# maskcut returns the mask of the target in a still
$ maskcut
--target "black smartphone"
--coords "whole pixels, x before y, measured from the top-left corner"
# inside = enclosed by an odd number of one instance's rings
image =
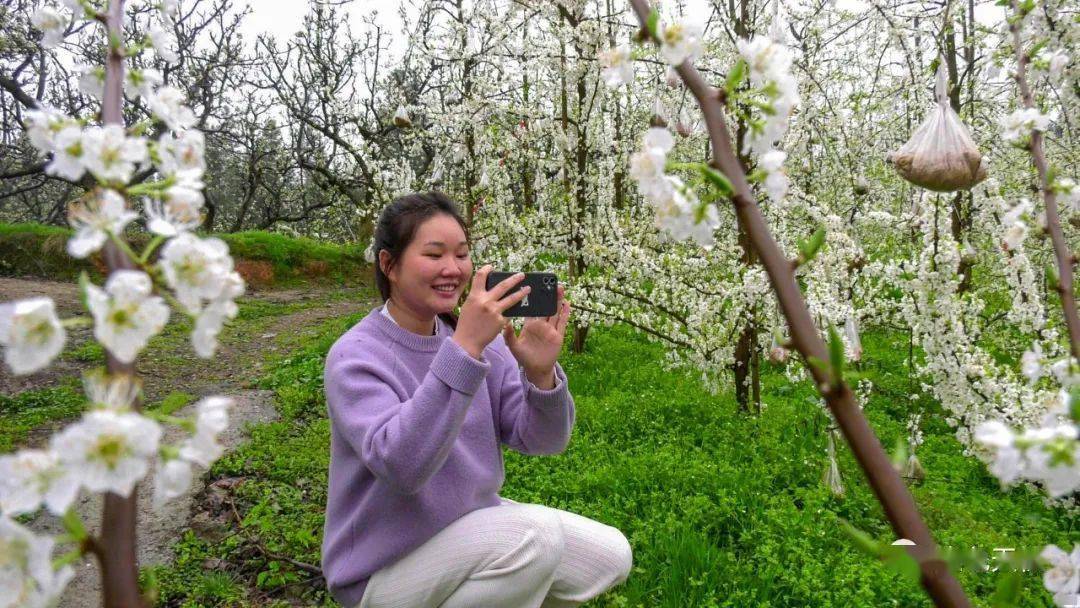
[[[526,285],[532,286],[530,292],[519,302],[502,313],[506,317],[545,317],[555,315],[557,311],[558,295],[558,279],[554,273],[540,272],[526,272],[524,278],[510,289],[503,297],[508,297]],[[492,270],[487,276],[485,289],[490,290],[506,278],[513,276],[517,272],[505,272]]]

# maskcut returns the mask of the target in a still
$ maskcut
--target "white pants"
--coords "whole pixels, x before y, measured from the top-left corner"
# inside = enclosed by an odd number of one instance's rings
[[[618,529],[576,514],[540,505],[519,503],[503,498],[503,504],[470,512],[449,525],[423,544],[394,563],[377,571],[370,580],[359,608],[570,608],[581,604],[626,580],[632,565],[632,552],[628,541]]]

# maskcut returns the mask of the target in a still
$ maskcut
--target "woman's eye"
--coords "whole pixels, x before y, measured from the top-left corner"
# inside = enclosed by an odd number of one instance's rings
[[[461,259],[464,259],[468,257],[468,254],[464,254],[462,255],[458,255],[457,257]]]

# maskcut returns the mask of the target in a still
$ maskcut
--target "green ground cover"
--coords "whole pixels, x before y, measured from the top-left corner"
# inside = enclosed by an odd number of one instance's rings
[[[841,518],[885,543],[896,540],[847,448],[838,447],[847,492],[839,499],[822,486],[827,418],[810,386],[788,382],[779,368],[767,368],[763,377],[765,410],[759,417],[740,414],[731,394],[709,395],[693,375],[660,370],[662,350],[626,328],[594,328],[585,353],[561,357],[578,409],[571,445],[563,455],[537,458],[507,451],[505,496],[577,512],[620,528],[632,542],[635,566],[628,582],[587,605],[591,607],[838,606],[931,606],[920,586],[858,551],[839,526]],[[157,579],[162,606],[333,605],[322,590],[322,581],[282,558],[318,565],[329,452],[329,429],[322,389],[323,358],[331,343],[363,314],[326,322],[317,339],[273,364],[261,384],[275,391],[280,420],[254,428],[251,440],[216,464],[207,478],[243,477],[231,494],[244,525],[210,541],[190,532],[175,546],[175,564],[144,570],[144,582]],[[886,447],[906,436],[905,423],[913,407],[926,411],[925,443],[918,451],[928,478],[913,490],[926,521],[942,545],[977,548],[1067,546],[1080,539],[1076,518],[1044,507],[1039,495],[1018,487],[1005,494],[981,464],[966,455],[943,422],[939,406],[925,397],[913,400],[906,365],[907,335],[869,332],[864,337],[867,363],[854,373],[875,383],[865,411]],[[958,576],[978,606],[989,606],[1000,574],[966,570]],[[1053,606],[1037,571],[1022,575],[1022,606]]]
[[[197,233],[202,237],[213,236],[226,241],[239,270],[252,283],[260,287],[272,285],[279,288],[323,283],[336,284],[354,284],[364,282],[370,276],[370,265],[362,257],[367,241],[362,244],[341,245],[261,231],[213,234]],[[73,232],[71,228],[33,224],[14,224],[0,223],[0,276],[35,276],[58,280],[74,280],[85,269],[97,283],[104,279],[94,261],[98,253],[85,260],[74,259],[65,252],[66,242]],[[149,240],[149,234],[132,230],[126,237],[135,251],[140,252]]]

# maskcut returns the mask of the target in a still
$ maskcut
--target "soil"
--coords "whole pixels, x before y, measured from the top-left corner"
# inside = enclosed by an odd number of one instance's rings
[[[220,438],[227,451],[239,445],[246,437],[247,426],[276,419],[271,391],[253,389],[253,382],[262,375],[267,353],[287,352],[301,344],[323,320],[365,310],[375,305],[361,288],[315,288],[254,292],[244,298],[275,304],[298,304],[304,307],[291,313],[266,318],[266,322],[247,326],[256,330],[240,335],[226,327],[217,354],[209,361],[195,356],[188,345],[174,353],[161,353],[148,349],[138,361],[138,371],[144,382],[144,402],[152,403],[177,390],[198,397],[222,393],[234,397],[228,429]],[[155,511],[152,506],[153,471],[138,487],[137,537],[139,565],[160,564],[170,560],[170,546],[190,524],[195,497],[206,490],[198,477],[186,494]],[[52,297],[62,318],[87,313],[79,301],[78,285],[72,282],[0,277],[0,302],[38,296]],[[28,376],[14,376],[5,368],[0,370],[0,394],[11,395],[27,390],[52,386],[70,377],[79,377],[83,370],[101,364],[62,356],[45,370]],[[87,608],[101,606],[100,581],[96,561],[91,556],[75,566],[77,573],[60,602],[62,608]],[[82,494],[76,507],[90,531],[98,530],[101,517],[101,497]],[[38,447],[69,421],[58,421],[35,430],[25,443],[25,447]],[[43,513],[29,525],[36,530],[56,534],[62,531],[56,519]],[[78,348],[91,339],[91,328],[70,330],[65,352]],[[163,441],[174,445],[184,434],[180,429],[168,426]],[[194,415],[195,400],[173,414],[179,416]]]

